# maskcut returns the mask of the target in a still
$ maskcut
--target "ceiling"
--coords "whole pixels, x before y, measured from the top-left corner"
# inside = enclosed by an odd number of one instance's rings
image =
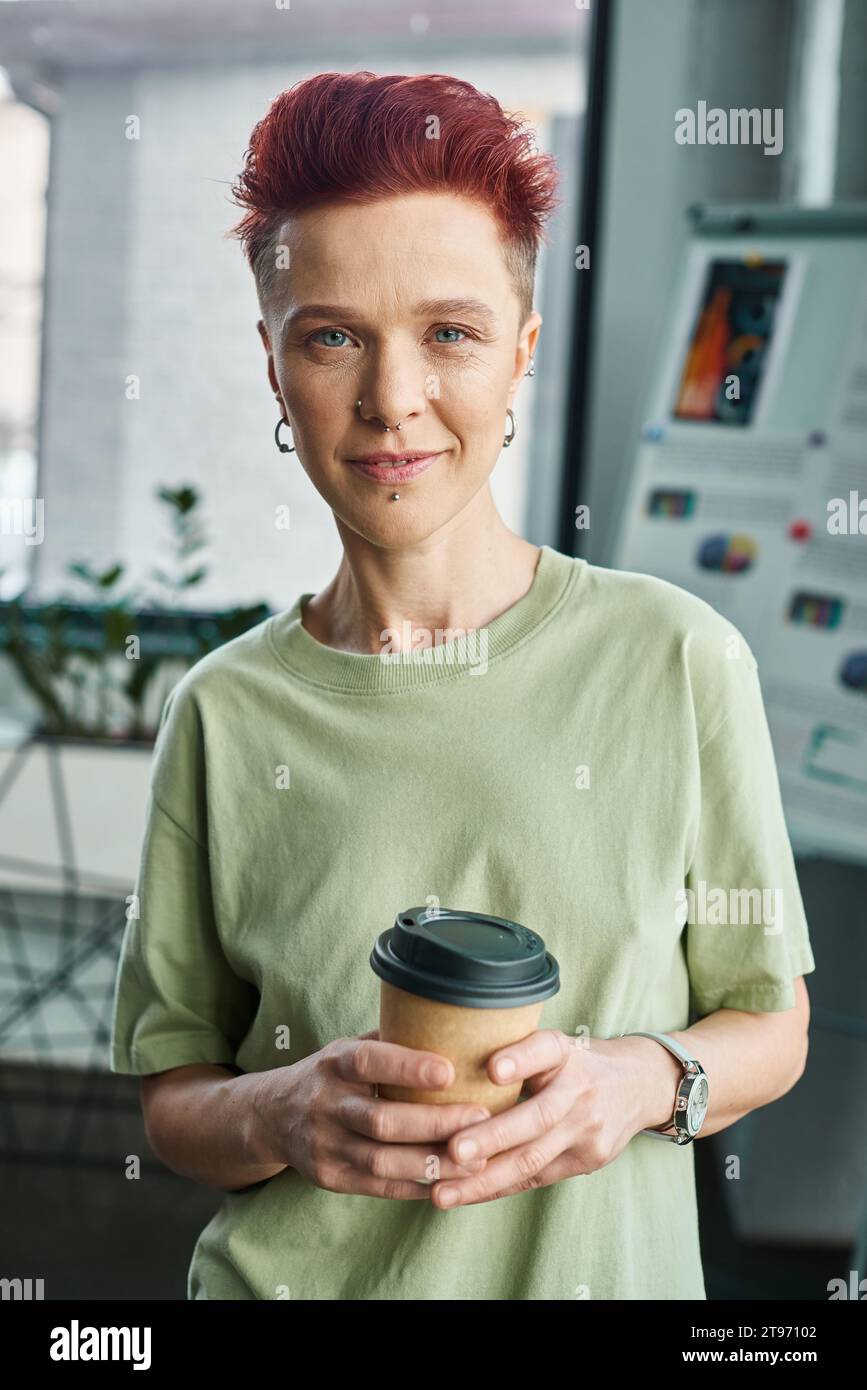
[[[516,41],[548,51],[563,44],[571,48],[588,21],[588,13],[570,0],[369,0],[0,0],[0,65],[8,70],[23,69],[43,78],[51,68],[131,66],[147,64],[264,60],[320,50],[335,54],[379,52],[394,44],[403,50],[415,44],[424,52],[446,43],[453,51],[456,41],[493,51],[505,44],[513,50]]]

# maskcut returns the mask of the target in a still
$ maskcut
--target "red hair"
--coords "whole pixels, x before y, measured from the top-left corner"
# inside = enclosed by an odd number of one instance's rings
[[[275,275],[274,241],[286,217],[299,210],[335,199],[366,201],[417,191],[446,190],[482,202],[497,220],[503,240],[506,262],[518,289],[524,321],[531,310],[536,256],[548,216],[561,200],[555,196],[557,173],[553,156],[536,153],[531,133],[519,118],[505,113],[494,97],[459,79],[441,74],[379,76],[366,71],[354,73],[323,73],[304,80],[279,95],[252,131],[243,169],[232,185],[233,200],[248,211],[227,234],[241,240],[262,300],[268,299]]]

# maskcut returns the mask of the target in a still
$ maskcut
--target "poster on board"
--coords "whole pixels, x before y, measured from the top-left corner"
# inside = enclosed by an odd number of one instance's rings
[[[616,568],[650,573],[698,594],[741,630],[756,655],[790,832],[795,850],[867,862],[867,217],[862,235],[837,238],[793,233],[746,237],[694,237],[630,470],[612,562]]]

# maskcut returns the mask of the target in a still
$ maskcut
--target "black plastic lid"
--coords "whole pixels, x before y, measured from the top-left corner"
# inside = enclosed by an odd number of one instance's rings
[[[555,958],[545,950],[544,941],[524,926],[499,917],[442,908],[415,907],[399,913],[393,927],[378,936],[369,960],[375,973],[391,985],[417,995],[453,1005],[486,1008],[515,1007],[548,999],[559,990],[559,967]]]

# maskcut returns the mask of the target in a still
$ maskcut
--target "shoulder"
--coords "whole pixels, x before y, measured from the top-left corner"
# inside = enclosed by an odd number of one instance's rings
[[[151,773],[151,788],[154,801],[191,835],[201,842],[205,839],[207,819],[204,807],[207,765],[214,755],[232,754],[238,740],[238,720],[244,721],[245,693],[268,670],[267,633],[270,617],[214,649],[195,662],[170,690],[164,702],[158,727]]]
[[[618,634],[622,641],[624,656],[631,660],[633,676],[647,679],[653,689],[653,674],[674,680],[687,692],[693,704],[700,741],[704,741],[745,700],[754,700],[758,685],[758,670],[755,656],[741,630],[713,606],[687,590],[668,581],[640,572],[615,570],[588,564],[583,591],[579,591],[580,601],[596,611],[598,640],[604,640],[604,633]]]
[[[611,569],[583,561],[586,572],[584,585],[576,593],[576,600],[585,605],[589,602],[607,621],[614,619],[634,637],[643,632],[648,641],[667,646],[691,646],[699,656],[703,653],[711,657],[721,649],[727,653],[738,643],[748,665],[755,666],[755,659],[743,635],[733,623],[703,599],[683,588],[653,575],[632,571]]]
[[[200,658],[171,687],[162,708],[156,743],[157,761],[165,761],[168,752],[179,751],[180,745],[201,745],[208,724],[219,728],[243,702],[243,692],[270,669],[268,630],[273,619],[271,615],[241,634],[223,643]]]

